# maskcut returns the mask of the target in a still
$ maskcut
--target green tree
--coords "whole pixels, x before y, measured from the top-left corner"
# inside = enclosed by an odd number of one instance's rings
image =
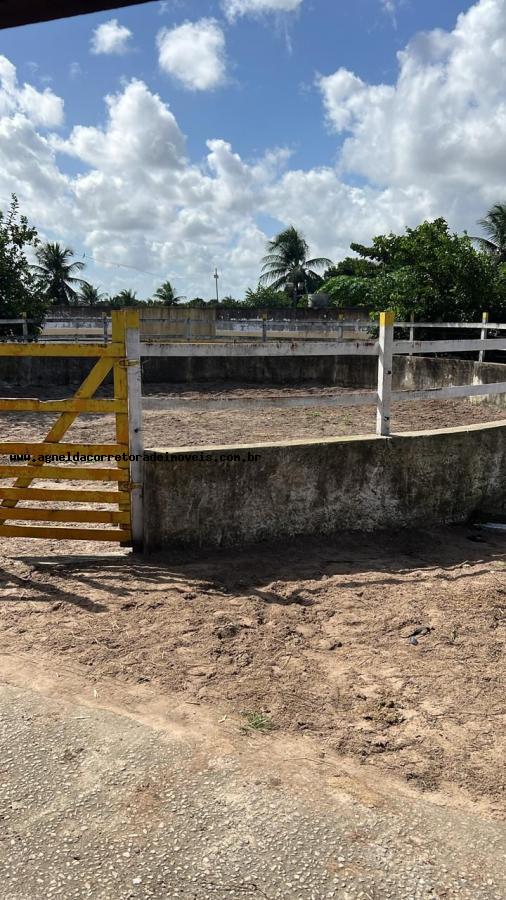
[[[248,288],[245,294],[244,305],[249,307],[258,308],[274,308],[289,307],[292,305],[292,301],[288,294],[283,291],[277,290],[273,287],[262,286],[260,283],[255,291],[250,288]]]
[[[28,218],[19,214],[18,198],[13,194],[7,212],[0,211],[0,318],[18,318],[26,314],[29,321],[29,334],[33,337],[38,334],[48,303],[37,282],[27,257],[27,251],[36,248],[38,241],[36,229],[28,223]],[[1,326],[1,331],[4,335],[10,332],[9,326]],[[12,334],[19,335],[19,327],[12,327]]]
[[[348,276],[356,278],[373,277],[378,274],[378,265],[369,260],[356,257],[346,257],[346,258],[331,266],[324,272],[323,277],[324,281],[328,281],[331,278],[342,276]]]
[[[39,264],[32,267],[35,274],[50,303],[54,305],[70,305],[78,302],[79,296],[76,288],[82,288],[83,280],[75,274],[81,271],[86,267],[82,261],[71,261],[74,254],[73,250],[58,243],[47,242],[39,247],[35,253]]]
[[[168,306],[174,306],[180,301],[185,299],[181,296],[177,296],[173,287],[169,280],[168,280],[158,287],[153,296],[158,301],[163,305]]]
[[[98,288],[88,282],[83,281],[79,292],[79,303],[90,306],[94,306],[102,304],[106,299],[106,295],[100,292]]]
[[[323,283],[320,291],[329,295],[330,299],[330,305],[337,307],[345,307],[368,306],[371,302],[372,279],[365,277],[357,277],[341,274],[330,278]]]
[[[259,283],[263,286],[270,286],[276,290],[283,289],[289,291],[296,305],[297,299],[300,295],[309,293],[318,289],[322,283],[321,277],[316,270],[330,266],[332,261],[324,257],[308,259],[309,247],[303,236],[291,225],[267,243],[267,253],[262,260],[262,272]]]
[[[207,306],[207,305],[206,301],[202,298],[198,297],[196,297],[189,301],[186,305],[189,307],[203,308]]]
[[[488,212],[485,217],[479,220],[478,223],[483,229],[489,238],[478,237],[472,238],[484,252],[491,254],[499,263],[506,263],[506,204],[495,204]]]
[[[370,247],[352,243],[351,247],[361,258],[371,261],[378,266],[378,274],[370,282],[369,304],[376,311],[392,307],[399,317],[406,320],[412,312],[417,320],[434,321],[479,321],[483,310],[487,309],[493,318],[505,316],[504,294],[497,267],[492,257],[474,250],[471,238],[450,233],[446,220],[439,218],[431,222],[426,221],[414,229],[407,228],[403,235],[388,234],[375,237]]]

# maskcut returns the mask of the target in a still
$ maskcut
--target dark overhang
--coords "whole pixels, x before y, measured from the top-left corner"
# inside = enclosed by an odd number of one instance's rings
[[[149,0],[0,0],[0,29],[7,28],[39,22],[113,9],[149,2]]]

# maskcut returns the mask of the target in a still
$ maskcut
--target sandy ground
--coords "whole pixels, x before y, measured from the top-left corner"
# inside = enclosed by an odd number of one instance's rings
[[[92,683],[73,670],[43,668],[44,660],[21,666],[0,657],[0,817],[0,859],[3,900],[132,900],[139,897],[160,900],[248,900],[449,900],[500,900],[504,895],[505,832],[502,823],[491,821],[469,810],[443,807],[408,785],[400,786],[328,753],[324,757],[307,737],[240,732],[232,721],[166,694],[157,697],[146,685],[127,688],[107,679]]]
[[[196,411],[144,412],[144,446],[149,447],[167,447],[258,442],[287,439],[306,439],[375,432],[375,413],[374,407],[318,408],[309,407],[278,409],[267,406],[263,409],[236,411]],[[424,430],[506,419],[506,409],[490,404],[473,404],[464,399],[451,401],[424,401],[394,404],[392,410],[392,431]],[[303,385],[296,387],[265,387],[257,385],[212,385],[186,385],[145,385],[145,396],[165,398],[178,397],[193,399],[293,396],[302,394],[334,396],[346,392],[341,389]],[[57,417],[22,413],[2,416],[5,440],[42,439]],[[107,440],[114,438],[114,417],[102,416],[80,416],[67,434],[72,442]],[[62,389],[42,390],[36,386],[23,388],[18,396],[62,397]],[[3,391],[5,397],[13,393],[4,386]]]
[[[241,727],[247,713],[264,716],[277,732],[317,742],[320,754],[330,753],[431,796],[437,802],[474,808],[494,818],[504,813],[503,747],[504,690],[502,656],[506,602],[505,537],[467,527],[371,536],[340,535],[328,540],[303,540],[193,558],[174,556],[142,558],[92,542],[82,544],[33,539],[0,540],[0,584],[2,648],[14,659],[41,660],[49,667],[76,667],[92,685],[108,678],[125,685],[148,685],[157,693],[210,709]],[[373,408],[265,410],[243,413],[146,413],[145,446],[176,446],[317,437],[373,431]],[[394,406],[393,431],[451,426],[506,418],[504,409],[460,401],[430,402]],[[55,416],[5,415],[4,440],[42,439]],[[80,417],[68,435],[71,442],[113,439],[112,418]],[[226,391],[210,385],[205,395],[259,395],[259,387],[237,386]],[[336,392],[331,388],[302,387],[298,389],[264,388],[261,393]],[[431,629],[413,645],[408,637],[418,626]],[[167,396],[164,386],[151,386],[150,395]],[[47,390],[44,396],[61,396],[61,389]],[[194,386],[187,396],[201,396]],[[171,386],[174,396],[183,389]]]
[[[53,542],[2,541],[0,575],[2,648],[12,657],[43,661],[48,670],[77,666],[91,686],[107,678],[124,685],[147,685],[157,694],[211,709],[224,721],[248,727],[247,714],[262,715],[275,732],[316,742],[319,754],[331,753],[429,795],[440,803],[474,808],[494,818],[504,813],[504,631],[506,604],[506,537],[476,529],[453,528],[370,536],[340,535],[328,540],[296,540],[288,546],[261,545],[239,551],[195,557],[137,557],[125,554],[61,557],[64,547]],[[431,629],[413,645],[408,636],[419,626]]]

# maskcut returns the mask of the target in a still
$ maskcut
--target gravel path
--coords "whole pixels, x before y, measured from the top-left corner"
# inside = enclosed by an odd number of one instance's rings
[[[195,724],[186,731],[158,718],[158,729],[127,713],[45,695],[31,689],[2,683],[0,687],[0,816],[2,823],[0,854],[4,900],[38,900],[44,898],[123,900],[130,898],[264,898],[280,900],[319,900],[323,898],[401,899],[458,897],[462,900],[499,900],[505,895],[501,875],[505,852],[504,831],[499,823],[483,820],[471,812],[439,807],[422,798],[401,796],[387,788],[382,796],[361,787],[362,800],[336,788],[330,774],[339,762],[316,765],[291,761],[289,768],[301,770],[298,784],[289,776],[277,735],[234,736],[216,745],[199,734]]]

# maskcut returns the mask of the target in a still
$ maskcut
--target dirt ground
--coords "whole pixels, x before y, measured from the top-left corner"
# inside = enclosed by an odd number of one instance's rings
[[[288,545],[259,545],[239,551],[201,556],[136,557],[100,544],[21,539],[0,541],[0,629],[3,651],[12,660],[37,660],[57,672],[61,666],[94,684],[103,679],[149,687],[157,693],[216,711],[225,727],[248,727],[248,712],[277,731],[317,741],[319,759],[331,752],[429,794],[440,803],[477,806],[483,814],[497,816],[504,812],[504,623],[506,607],[506,536],[471,528],[458,527],[372,536],[340,535],[330,540],[297,540]],[[373,432],[373,408],[265,409],[253,412],[145,413],[145,447],[180,446],[302,438]],[[393,405],[393,431],[418,430],[506,419],[506,410],[462,400]],[[208,386],[204,389],[154,385],[146,392],[153,396],[232,396],[309,393],[336,393],[336,389],[311,386],[276,388]],[[56,417],[21,414],[4,416],[3,440],[41,440]],[[71,442],[113,439],[113,418],[82,416],[67,434]],[[41,391],[23,389],[19,395],[54,397],[71,392],[55,388]],[[431,629],[412,644],[408,636],[419,626]]]
[[[197,411],[144,412],[144,443],[146,447],[167,447],[258,442],[288,439],[308,439],[375,432],[375,407],[336,407],[266,408],[237,411]],[[506,419],[506,409],[490,404],[477,404],[464,399],[392,404],[392,432],[433,429]],[[164,398],[179,397],[194,399],[295,396],[300,395],[332,396],[348,392],[337,388],[306,385],[295,387],[265,387],[257,385],[193,385],[190,391],[186,385],[159,385],[145,385],[145,396]],[[57,417],[21,413],[2,415],[2,423],[8,434],[4,440],[23,440],[42,439]],[[114,421],[112,416],[80,416],[67,434],[71,442],[108,440],[114,438]],[[47,399],[70,395],[70,389],[45,389],[24,387],[18,396],[38,396]],[[0,393],[12,397],[12,390],[0,384]]]
[[[104,547],[67,545],[76,556],[61,556],[66,546],[48,541],[0,542],[1,641],[4,654],[21,668],[31,661],[53,673],[73,673],[93,685],[111,679],[120,684],[150,688],[155,694],[212,710],[222,729],[248,730],[247,713],[278,734],[299,736],[308,748],[299,757],[324,760],[329,753],[429,795],[436,803],[470,807],[495,818],[504,813],[504,632],[506,605],[506,536],[461,526],[372,536],[342,535],[326,540],[299,539],[288,545],[259,545],[239,551],[191,557],[136,557],[124,552],[104,554]],[[414,644],[408,638],[419,626],[431,629]]]

